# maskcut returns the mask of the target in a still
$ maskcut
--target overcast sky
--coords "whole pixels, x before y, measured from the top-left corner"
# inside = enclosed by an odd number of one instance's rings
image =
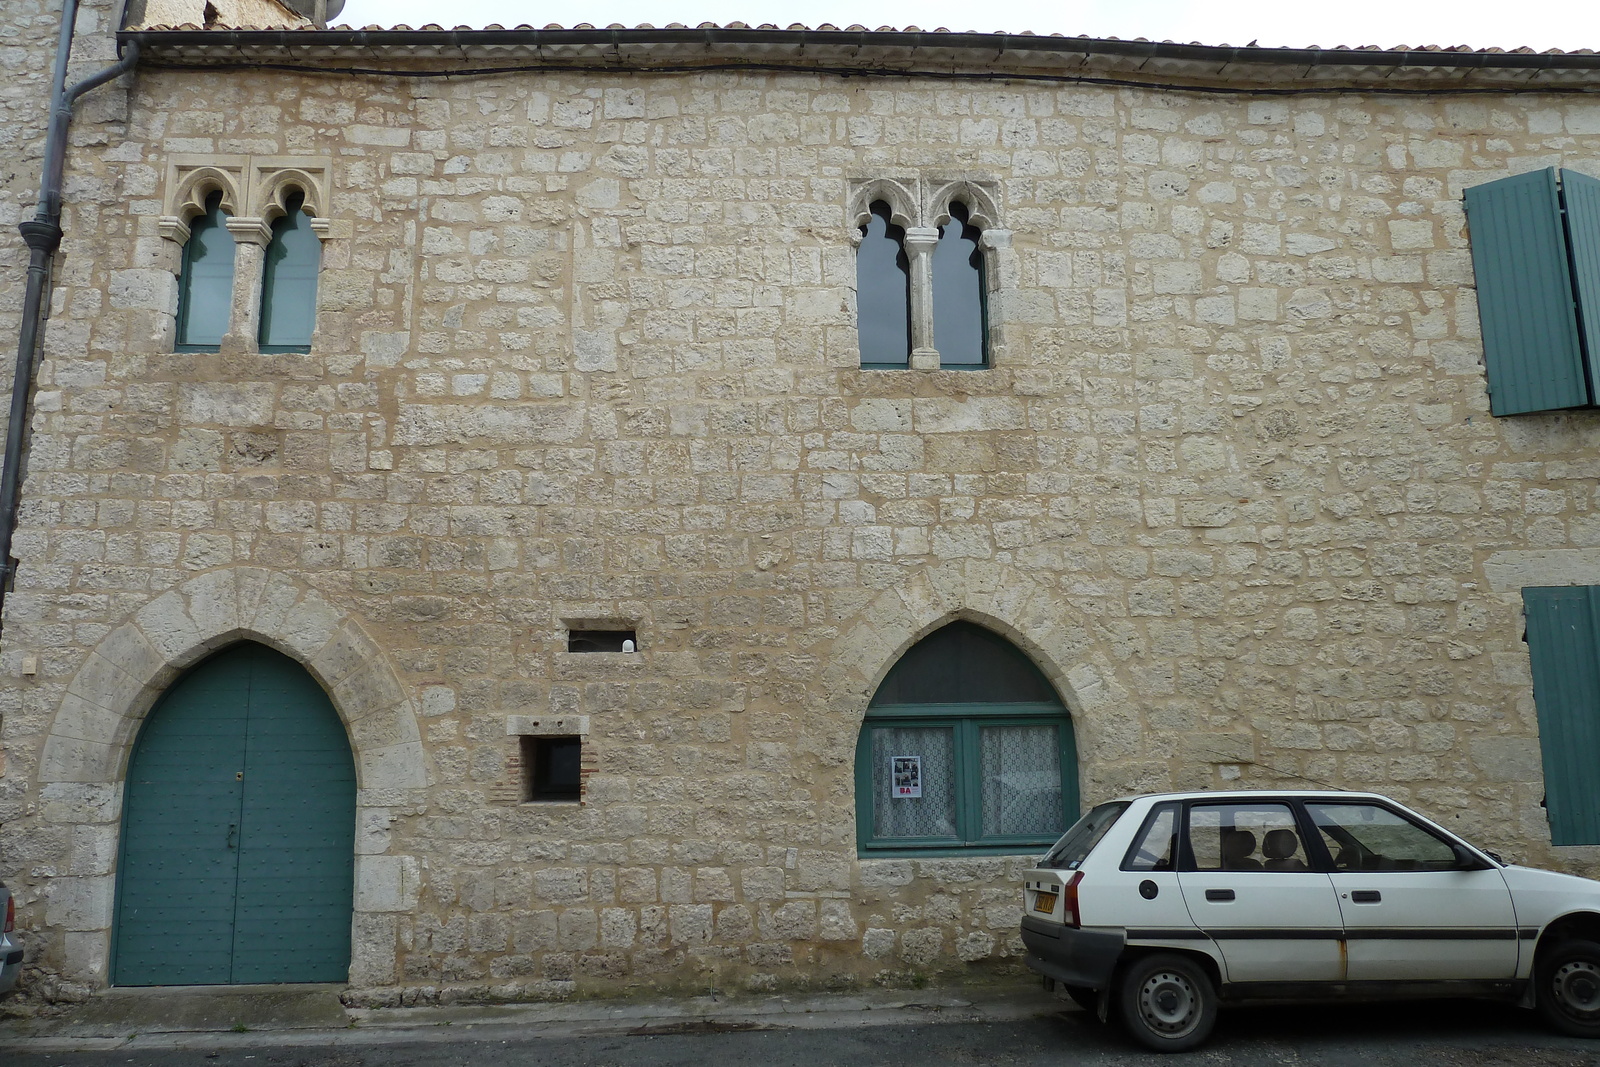
[[[1504,0],[1150,0],[796,0],[601,0],[559,5],[526,3],[521,0],[350,0],[333,22],[355,25],[516,25],[639,24],[760,23],[881,27],[1051,33],[1222,44],[1302,47],[1376,44],[1384,47],[1467,44],[1476,48],[1600,49],[1600,0],[1560,0],[1526,4]]]

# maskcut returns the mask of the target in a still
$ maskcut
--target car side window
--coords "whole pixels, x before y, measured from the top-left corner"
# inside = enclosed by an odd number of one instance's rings
[[[1188,842],[1195,869],[1201,871],[1306,871],[1308,867],[1292,810],[1286,804],[1195,804],[1189,812]]]
[[[1443,871],[1459,868],[1460,860],[1454,847],[1417,823],[1379,805],[1362,803],[1312,803],[1305,805],[1332,858],[1335,871]]]
[[[1141,872],[1174,870],[1176,861],[1179,805],[1165,804],[1155,809],[1147,819],[1145,825],[1131,846],[1122,866],[1122,870]]]

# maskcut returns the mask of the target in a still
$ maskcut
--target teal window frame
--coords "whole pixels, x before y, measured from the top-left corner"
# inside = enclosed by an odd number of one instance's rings
[[[232,306],[236,242],[226,226],[227,215],[222,206],[222,193],[213,191],[206,199],[205,212],[190,221],[190,235],[184,246],[178,282],[178,303],[176,315],[174,352],[182,353],[217,352],[228,329]],[[220,329],[206,330],[204,338],[196,339],[195,310],[201,306],[211,311],[212,325],[220,321]],[[220,257],[219,261],[203,269],[197,264],[208,256]],[[214,311],[219,305],[221,309],[220,320]]]
[[[933,331],[933,346],[940,352],[940,370],[985,370],[990,368],[988,276],[980,229],[970,222],[970,207],[958,200],[950,205],[950,220],[940,230],[940,237],[931,256]],[[960,335],[976,332],[976,350],[963,344]],[[967,242],[972,246],[969,252],[961,246]],[[950,337],[957,337],[956,343],[949,344]]]
[[[967,855],[974,856],[1011,855],[1049,848],[1079,817],[1076,745],[1070,715],[1062,704],[1040,703],[890,704],[871,707],[863,721],[856,748],[855,775],[858,855],[862,858]],[[879,838],[873,835],[875,805],[890,800],[873,787],[871,729],[880,726],[952,729],[955,769],[955,836],[950,838]],[[990,726],[1052,726],[1056,728],[1058,764],[1061,778],[1062,821],[1059,829],[1043,834],[982,835],[983,781],[981,755],[981,729]]]
[[[886,201],[876,200],[869,207],[870,221],[860,229],[861,241],[856,250],[857,328],[861,370],[906,370],[910,367],[912,282],[902,228],[892,222],[892,209]],[[877,357],[889,348],[890,334],[896,334],[892,339],[897,358],[890,360],[868,358],[868,348]]]
[[[263,353],[309,353],[315,328],[316,296],[322,243],[311,227],[311,217],[304,209],[304,195],[298,193],[288,198],[285,214],[274,222],[264,256],[258,330],[258,350]]]
[[[913,321],[923,311],[930,317],[933,349],[940,353],[940,370],[981,371],[992,369],[988,257],[982,246],[982,229],[970,221],[971,206],[959,199],[949,204],[950,216],[928,256],[928,285],[920,290],[909,263],[904,230],[891,222],[892,207],[880,198],[870,204],[871,221],[859,228],[861,241],[855,250],[859,368],[864,371],[904,371],[911,368]],[[903,316],[904,336],[896,339],[894,360],[879,359],[888,346],[882,339],[890,320],[899,325]],[[897,268],[901,276],[887,282],[890,271],[884,260],[890,248],[898,249]],[[962,335],[975,332],[975,346],[965,343]],[[956,343],[941,349],[940,340],[955,337]]]
[[[1522,591],[1533,688],[1544,776],[1546,813],[1553,845],[1600,845],[1600,777],[1594,770],[1600,763],[1600,586],[1566,586],[1562,587],[1526,587]]]

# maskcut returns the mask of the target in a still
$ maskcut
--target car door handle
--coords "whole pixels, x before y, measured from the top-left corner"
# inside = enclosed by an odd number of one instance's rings
[[[1209,889],[1205,891],[1205,899],[1209,902],[1227,902],[1235,900],[1235,891],[1231,889]]]
[[[1377,903],[1381,901],[1381,892],[1374,890],[1356,890],[1351,892],[1350,896],[1353,903]]]

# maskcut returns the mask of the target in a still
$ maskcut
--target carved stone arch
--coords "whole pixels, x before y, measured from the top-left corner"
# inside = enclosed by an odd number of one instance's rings
[[[255,193],[254,213],[269,226],[287,213],[289,199],[297,192],[303,196],[302,208],[311,219],[313,232],[325,239],[327,235],[327,195],[318,176],[302,168],[285,168],[261,174]]]
[[[398,976],[393,914],[414,910],[421,891],[422,865],[416,856],[398,851],[388,829],[396,810],[425,804],[428,772],[412,700],[382,652],[357,623],[313,591],[282,574],[241,566],[201,574],[162,594],[100,640],[71,679],[51,721],[36,774],[40,803],[61,813],[54,821],[68,826],[75,841],[90,841],[102,862],[55,880],[55,893],[76,902],[70,909],[46,910],[46,928],[58,936],[69,930],[75,944],[63,976],[93,988],[107,981],[117,875],[110,859],[117,855],[123,788],[134,739],[147,713],[182,672],[215,651],[241,640],[255,640],[295,659],[323,686],[345,725],[356,763],[357,795],[351,985],[358,988],[393,983]]]
[[[998,203],[989,183],[965,179],[959,179],[936,186],[926,205],[928,225],[938,227],[948,224],[951,218],[950,205],[958,201],[967,207],[971,224],[983,231],[1002,229]]]
[[[100,640],[69,683],[44,744],[39,774],[41,782],[120,782],[137,729],[163,692],[181,673],[215,651],[241,640],[256,640],[298,661],[325,688],[346,727],[355,756],[359,789],[418,789],[427,786],[427,774],[414,705],[382,652],[357,624],[309,589],[280,574],[259,568],[226,568],[192,578],[159,597]]]
[[[893,224],[902,228],[910,228],[919,225],[920,214],[915,193],[905,184],[892,178],[876,178],[854,185],[848,208],[848,216],[853,233],[867,226],[871,218],[871,205],[881,200],[890,207],[890,219]]]
[[[1126,691],[1117,681],[1115,666],[1101,651],[1088,619],[1077,614],[1059,594],[1016,566],[988,561],[953,561],[908,576],[901,584],[884,592],[859,612],[854,626],[841,633],[823,682],[834,713],[846,717],[841,725],[858,731],[871,699],[887,673],[913,644],[950,621],[965,620],[980,624],[1012,642],[1036,664],[1059,693],[1073,721],[1082,754],[1093,752],[1096,739],[1127,708]]]
[[[244,201],[236,175],[221,167],[203,166],[184,170],[169,195],[168,212],[160,220],[160,231],[163,237],[181,244],[188,240],[191,220],[206,213],[206,202],[213,193],[221,192],[221,209],[227,216],[237,216]]]

